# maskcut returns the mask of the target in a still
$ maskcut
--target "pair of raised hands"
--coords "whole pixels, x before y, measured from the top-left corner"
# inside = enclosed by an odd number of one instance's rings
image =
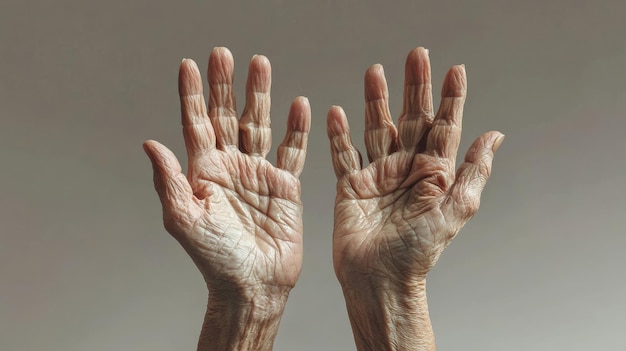
[[[155,141],[146,141],[143,146],[153,165],[155,187],[162,203],[165,229],[179,241],[202,273],[209,290],[208,308],[199,342],[198,350],[270,350],[289,293],[301,273],[303,246],[302,206],[299,176],[303,170],[311,118],[309,102],[305,97],[296,97],[289,112],[287,134],[278,149],[277,166],[264,159],[271,146],[270,112],[271,70],[269,60],[263,56],[254,56],[250,63],[246,87],[246,104],[240,118],[237,113],[233,91],[233,55],[225,48],[216,48],[211,53],[208,66],[209,104],[205,103],[200,72],[192,60],[183,60],[179,74],[179,90],[182,109],[182,121],[189,166],[186,176],[172,151]],[[433,108],[430,66],[427,49],[418,48],[410,52],[406,61],[403,109],[396,128],[389,111],[387,86],[382,66],[374,65],[367,70],[365,77],[366,118],[365,140],[369,165],[363,169],[361,155],[351,142],[347,118],[340,107],[332,107],[328,114],[327,127],[334,170],[338,178],[333,239],[333,254],[335,271],[343,289],[358,350],[434,350],[434,339],[426,305],[425,278],[447,245],[478,209],[481,192],[490,174],[493,155],[505,136],[498,132],[484,133],[472,144],[463,163],[455,171],[455,160],[461,136],[461,123],[466,90],[466,77],[463,65],[451,67],[444,80],[440,106],[435,115]]]

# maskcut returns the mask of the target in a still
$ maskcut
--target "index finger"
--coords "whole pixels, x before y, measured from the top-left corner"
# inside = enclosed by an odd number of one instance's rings
[[[288,171],[298,177],[303,171],[306,155],[307,142],[311,124],[311,114],[310,105],[308,99],[304,97],[298,97],[292,103],[288,119],[288,125],[287,132],[283,141],[278,149],[277,166]]]
[[[202,82],[199,70],[195,62],[190,59],[184,59],[180,66],[178,82],[182,116],[183,132],[187,151],[190,163],[198,156],[215,148],[215,135],[210,121],[207,114],[205,101],[203,95]]]
[[[439,109],[433,121],[431,129],[428,135],[426,147],[426,153],[439,157],[450,158],[454,164],[461,136],[463,108],[466,96],[467,85],[465,69],[463,65],[458,65],[451,68],[447,74],[442,89],[442,97]]]

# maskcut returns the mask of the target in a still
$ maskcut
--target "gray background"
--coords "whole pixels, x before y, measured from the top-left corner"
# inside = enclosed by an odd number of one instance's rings
[[[453,64],[466,63],[469,86],[462,149],[483,131],[499,130],[508,135],[495,160],[493,175],[483,196],[483,207],[444,254],[429,278],[428,297],[439,350],[626,350],[625,200],[626,98],[625,1],[312,1],[308,2],[268,1],[3,1],[0,10],[0,292],[0,350],[194,350],[207,299],[201,276],[178,244],[163,229],[149,163],[140,142],[151,137],[165,143],[185,162],[176,84],[178,66],[183,56],[197,60],[203,72],[212,46],[228,46],[235,56],[237,97],[241,108],[248,60],[255,53],[267,54],[273,65],[273,126],[275,147],[283,137],[289,104],[296,95],[308,95],[314,112],[307,165],[302,178],[305,209],[305,254],[303,274],[290,298],[276,342],[276,350],[354,350],[342,296],[331,266],[331,236],[334,183],[324,125],[327,108],[336,103],[344,106],[350,120],[355,141],[362,150],[363,115],[362,80],[366,67],[379,62],[386,67],[394,117],[400,112],[404,59],[413,46],[430,48],[435,92],[439,90],[446,70]]]

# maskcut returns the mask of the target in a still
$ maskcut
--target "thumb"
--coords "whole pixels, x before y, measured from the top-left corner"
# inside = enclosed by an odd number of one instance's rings
[[[151,162],[154,174],[154,186],[159,196],[165,214],[167,210],[171,210],[187,208],[193,195],[191,187],[186,177],[182,172],[182,168],[176,157],[168,148],[153,140],[148,140],[143,143],[143,147]]]
[[[475,140],[466,153],[464,162],[459,166],[454,183],[449,190],[448,197],[444,203],[448,208],[446,212],[450,214],[464,223],[472,217],[477,211],[479,207],[481,194],[491,173],[492,163],[494,155],[504,139],[504,134],[494,131],[483,134]]]

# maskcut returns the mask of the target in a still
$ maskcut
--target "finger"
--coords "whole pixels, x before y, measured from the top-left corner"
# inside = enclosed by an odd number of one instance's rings
[[[143,143],[144,150],[150,159],[153,168],[154,176],[154,185],[162,204],[164,211],[179,208],[186,208],[192,197],[193,193],[191,187],[182,171],[180,164],[173,153],[167,148],[161,144],[153,140],[149,140]]]
[[[333,106],[328,112],[327,123],[327,133],[330,140],[332,162],[335,173],[338,179],[347,174],[360,170],[362,167],[362,159],[360,153],[354,146],[351,140],[349,126],[345,113],[341,107],[337,106]]]
[[[466,95],[467,86],[465,70],[463,65],[458,65],[451,68],[448,72],[445,79],[442,90],[442,97],[439,109],[433,121],[432,126],[427,138],[426,152],[432,155],[451,159],[453,165],[454,164],[461,136],[463,107]]]
[[[495,153],[504,139],[504,135],[498,132],[493,131],[484,134],[475,140],[468,150],[465,157],[465,161],[459,166],[454,184],[451,187],[448,194],[448,200],[444,202],[448,207],[446,210],[454,216],[462,221],[467,221],[475,214],[479,207],[481,194],[491,173],[492,162]]]
[[[311,114],[310,105],[308,99],[304,97],[297,97],[292,104],[288,119],[287,132],[283,141],[278,149],[277,166],[282,169],[286,170],[298,177],[303,171],[306,155],[307,142],[311,124]]]
[[[367,70],[365,76],[366,119],[365,142],[368,158],[371,163],[380,158],[388,155],[396,150],[396,145],[397,131],[393,123],[389,110],[389,95],[382,65],[376,64]]]
[[[238,120],[236,110],[236,100],[233,91],[234,59],[230,51],[223,47],[213,48],[210,56],[207,73],[210,92],[209,97],[209,116],[216,134],[217,147],[222,150],[231,147],[238,148]]]
[[[433,105],[430,61],[428,55],[428,50],[421,47],[418,47],[409,53],[405,66],[405,76],[403,106],[403,111],[398,123],[399,142],[400,147],[408,151],[413,150],[419,145],[422,144],[422,140],[429,129],[433,119]]]
[[[215,135],[207,113],[203,94],[201,77],[196,63],[192,60],[188,59],[184,59],[180,65],[179,76],[179,92],[181,104],[183,132],[190,164],[199,156],[215,148]]]
[[[240,146],[242,151],[251,155],[265,157],[271,148],[270,107],[271,68],[269,60],[265,56],[255,55],[250,62],[246,90],[246,105],[239,125],[240,129]]]

